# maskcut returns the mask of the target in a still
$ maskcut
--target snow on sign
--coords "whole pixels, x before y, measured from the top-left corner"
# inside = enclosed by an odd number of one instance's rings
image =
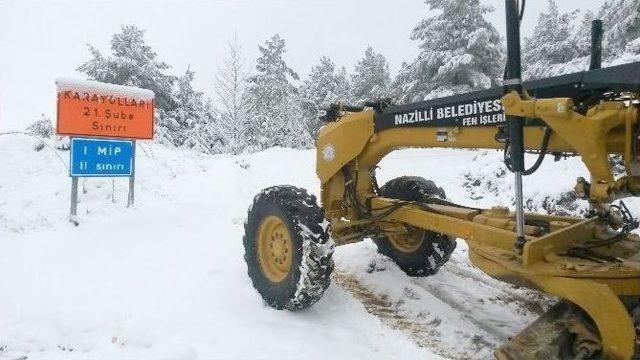
[[[57,134],[62,135],[100,136],[116,138],[153,139],[154,99],[154,93],[150,90],[91,81],[82,81],[67,79],[60,79],[56,80],[57,90]]]
[[[70,175],[73,177],[128,177],[132,175],[133,163],[133,141],[77,138],[72,138],[71,143],[71,164]]]

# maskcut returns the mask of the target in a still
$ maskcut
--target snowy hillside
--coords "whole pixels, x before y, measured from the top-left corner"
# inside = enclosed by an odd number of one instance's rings
[[[80,183],[79,227],[67,222],[70,183],[67,172],[68,153],[47,147],[35,152],[36,139],[20,135],[0,136],[0,360],[75,359],[269,359],[275,354],[285,359],[482,359],[489,357],[493,348],[538,316],[548,304],[548,300],[530,292],[500,284],[472,268],[467,261],[465,244],[460,241],[451,261],[435,276],[422,279],[407,278],[391,261],[377,254],[372,241],[337,248],[334,281],[322,300],[308,311],[295,313],[277,311],[263,305],[246,274],[241,240],[247,207],[258,190],[274,184],[294,184],[318,194],[314,151],[276,148],[247,156],[211,156],[142,142],[138,151],[136,206],[126,209],[126,180],[90,179]],[[481,206],[510,205],[512,176],[504,171],[498,151],[406,150],[389,155],[381,164],[380,183],[407,173],[434,179],[453,201]],[[526,178],[525,189],[531,208],[554,208],[555,200],[572,188],[576,176],[585,174],[577,158],[555,163],[549,158],[538,173]]]

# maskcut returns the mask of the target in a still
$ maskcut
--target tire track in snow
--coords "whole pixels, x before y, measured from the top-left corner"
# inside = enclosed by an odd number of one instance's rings
[[[438,326],[447,326],[438,318],[429,321],[404,314],[386,297],[374,293],[354,277],[346,272],[335,269],[333,276],[334,282],[350,293],[363,304],[367,312],[379,318],[383,323],[392,328],[403,332],[420,347],[427,348],[441,356],[455,360],[482,359],[486,357],[475,357],[476,350],[485,349],[493,349],[495,344],[486,340],[480,335],[474,336],[472,340],[475,345],[476,349],[464,349],[456,344],[450,344],[442,340]]]
[[[376,253],[373,247],[362,244],[366,247],[357,251],[361,257],[369,258],[368,268],[352,263],[353,257],[340,256],[333,278],[334,282],[349,292],[362,303],[368,312],[374,315],[387,325],[404,333],[417,344],[450,359],[490,359],[495,348],[523,329],[546,310],[552,301],[532,291],[515,287],[491,278],[472,266],[466,258],[466,249],[455,253],[451,260],[435,275],[423,278],[413,278],[406,275],[389,259]]]
[[[555,301],[544,295],[535,291],[526,289],[518,289],[510,285],[489,277],[475,268],[469,268],[469,265],[461,264],[457,259],[453,259],[445,265],[444,271],[454,274],[460,277],[476,281],[492,288],[498,289],[507,296],[503,301],[516,304],[530,312],[539,316],[543,314]]]

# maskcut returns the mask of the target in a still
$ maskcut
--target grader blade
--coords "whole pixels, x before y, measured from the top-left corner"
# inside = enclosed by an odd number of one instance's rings
[[[564,302],[559,302],[548,311],[511,340],[496,350],[495,355],[498,360],[529,360],[544,359],[548,360],[589,359],[601,351],[601,345],[596,332],[586,319],[574,306]]]
[[[562,301],[558,303],[508,342],[504,344],[495,351],[496,360],[533,360],[537,359],[554,360],[589,360],[612,359],[625,359],[640,360],[640,354],[638,350],[640,346],[640,307],[637,300],[628,303],[628,308],[631,316],[628,321],[635,321],[635,354],[632,358],[628,355],[607,353],[603,351],[602,337],[599,333],[594,323],[586,313],[576,306],[566,301]],[[627,319],[619,319],[611,318],[612,322],[626,323]],[[603,308],[608,304],[603,303]]]

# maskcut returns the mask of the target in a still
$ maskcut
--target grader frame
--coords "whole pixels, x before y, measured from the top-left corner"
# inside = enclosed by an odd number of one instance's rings
[[[510,283],[542,291],[569,301],[586,312],[597,329],[595,337],[587,334],[583,343],[598,347],[604,359],[631,360],[636,350],[636,332],[625,302],[626,297],[638,298],[640,294],[640,242],[638,236],[629,232],[621,213],[610,202],[627,197],[640,195],[639,132],[640,62],[603,69],[598,69],[526,83],[519,88],[498,88],[401,106],[387,106],[383,103],[372,104],[365,110],[337,105],[327,116],[332,121],[322,128],[317,143],[317,173],[322,186],[321,199],[326,218],[331,222],[333,240],[339,245],[354,242],[376,233],[393,233],[411,227],[454,236],[468,242],[471,263],[491,276]],[[515,119],[521,122],[521,141],[523,150],[551,153],[557,156],[579,155],[590,173],[589,181],[579,178],[575,190],[580,197],[590,202],[591,215],[586,218],[523,213],[522,244],[518,244],[518,215],[502,208],[478,209],[440,203],[420,204],[381,197],[378,192],[374,170],[382,158],[396,149],[417,148],[504,149],[506,140],[514,135],[513,127],[504,126]],[[615,180],[610,163],[610,154],[622,155],[627,174]],[[496,353],[503,358],[525,358],[524,352],[500,351]],[[535,220],[548,224],[547,231],[542,232],[525,222]]]
[[[317,174],[320,180],[322,209],[307,191],[290,185],[268,187],[256,196],[248,213],[243,240],[248,274],[266,304],[277,309],[304,310],[318,301],[331,282],[333,246],[373,238],[380,252],[389,256],[410,276],[433,275],[455,249],[455,237],[467,241],[471,262],[490,276],[509,283],[541,291],[562,298],[560,302],[495,353],[500,360],[639,360],[640,298],[640,237],[632,232],[639,225],[622,202],[617,205],[611,202],[640,194],[640,62],[600,69],[602,23],[594,22],[590,71],[521,83],[519,27],[524,0],[506,0],[508,59],[503,87],[393,107],[386,101],[372,101],[364,107],[335,104],[328,108],[317,142]],[[503,149],[505,166],[514,173],[515,212],[503,207],[484,209],[458,205],[444,200],[444,191],[426,179],[410,177],[396,178],[379,189],[376,177],[376,166],[389,152],[404,148]],[[579,156],[589,172],[589,179],[577,178],[575,196],[588,201],[590,210],[586,218],[524,213],[521,177],[536,171],[547,153],[558,159],[567,156]],[[622,156],[626,175],[616,178],[611,167],[610,154]],[[524,151],[539,153],[537,162],[527,170],[524,165]]]
[[[486,273],[502,280],[540,290],[570,301],[585,310],[594,321],[602,338],[603,355],[607,359],[631,359],[635,350],[635,329],[620,296],[640,296],[640,243],[634,234],[612,234],[611,229],[620,227],[611,215],[609,203],[613,200],[640,193],[637,156],[633,151],[637,143],[638,107],[629,104],[629,100],[605,101],[592,106],[585,115],[575,112],[572,98],[523,99],[516,93],[510,93],[501,98],[505,113],[542,120],[545,125],[527,126],[524,131],[524,143],[527,150],[540,150],[546,125],[553,130],[548,146],[549,153],[579,154],[591,175],[587,197],[596,216],[584,219],[574,217],[525,214],[525,220],[541,220],[551,224],[551,231],[541,235],[527,234],[522,254],[515,252],[515,215],[497,209],[481,210],[434,204],[427,209],[416,204],[401,204],[390,213],[384,214],[400,201],[377,196],[375,188],[375,169],[380,160],[394,149],[410,147],[427,148],[477,148],[500,149],[505,146],[495,139],[497,127],[398,127],[375,132],[376,113],[372,110],[349,114],[337,122],[329,124],[322,129],[318,141],[317,172],[322,184],[321,198],[325,214],[332,226],[332,236],[338,245],[360,240],[373,229],[391,229],[407,225],[464,239],[469,244],[471,261]],[[616,236],[625,236],[624,240],[598,248],[604,258],[592,260],[566,255],[569,250],[606,241]],[[344,197],[347,182],[357,178],[356,201],[368,205],[370,220],[361,216],[354,205]],[[629,175],[616,180],[613,176],[608,154],[622,154]],[[580,178],[576,188],[584,192],[585,181]],[[634,71],[640,71],[640,64],[634,64]]]

